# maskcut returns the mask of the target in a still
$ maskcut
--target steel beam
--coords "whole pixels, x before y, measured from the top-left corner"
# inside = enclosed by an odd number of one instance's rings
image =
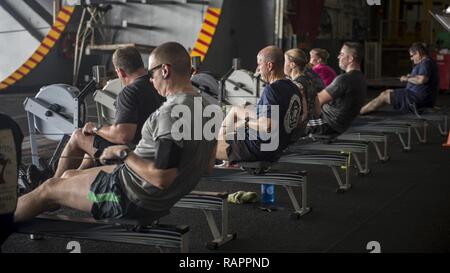
[[[39,42],[40,42],[44,39],[44,35],[39,32],[27,19],[23,17],[21,13],[19,12],[12,6],[6,1],[0,1],[0,6],[8,13],[34,37]]]
[[[24,0],[25,3],[37,14],[43,19],[50,25],[54,24],[53,23],[53,18],[50,12],[49,12],[44,8],[35,0]]]

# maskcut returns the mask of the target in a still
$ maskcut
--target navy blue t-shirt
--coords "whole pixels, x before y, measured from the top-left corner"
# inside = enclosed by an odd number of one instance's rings
[[[256,157],[259,161],[276,161],[279,157],[284,149],[286,149],[291,140],[290,137],[297,125],[303,110],[300,95],[300,89],[290,80],[285,79],[276,81],[265,87],[256,107],[258,118],[263,117],[272,118],[272,110],[270,106],[276,105],[279,106],[278,131],[272,122],[272,130],[271,137],[278,137],[278,144],[274,150],[269,151],[265,150],[261,151],[261,143],[276,143],[275,139],[263,140],[258,133],[258,140],[250,140],[246,138],[246,143],[248,148]]]
[[[408,82],[406,87],[416,98],[417,103],[424,106],[434,104],[439,88],[439,75],[438,68],[435,62],[431,59],[427,57],[414,67],[411,73],[411,76],[417,76],[419,75],[428,77],[428,82],[424,84],[416,85],[412,83]]]

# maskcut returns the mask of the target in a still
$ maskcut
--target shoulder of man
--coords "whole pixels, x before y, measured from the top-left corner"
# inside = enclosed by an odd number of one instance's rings
[[[296,86],[294,81],[293,81],[289,79],[280,79],[282,80],[278,80],[270,84],[270,88],[274,91],[276,91],[279,89],[292,88]]]
[[[136,85],[131,84],[126,86],[125,86],[119,94],[118,97],[119,101],[121,99],[137,98],[138,90],[139,90]]]
[[[150,116],[146,123],[145,127],[152,136],[155,141],[158,138],[163,136],[170,135],[172,126],[174,121],[174,119],[171,114],[171,107],[161,107],[154,111]]]
[[[134,80],[133,82],[123,88],[122,92],[127,91],[125,92],[131,93],[135,93],[140,91],[143,90],[147,91],[147,89],[152,88],[152,86],[149,81],[148,78],[149,77],[144,76]]]
[[[432,59],[428,57],[428,58],[425,59],[423,63],[424,66],[431,67],[435,65],[437,65],[435,61]]]

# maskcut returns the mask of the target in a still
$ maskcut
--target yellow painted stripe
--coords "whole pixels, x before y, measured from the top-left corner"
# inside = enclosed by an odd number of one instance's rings
[[[203,24],[202,29],[203,29],[209,33],[214,34],[216,29],[216,28],[210,26],[206,24]]]
[[[72,16],[66,15],[68,14],[60,13],[62,14],[58,15],[58,18],[62,19],[63,21],[67,23],[69,21],[71,17]]]
[[[216,32],[216,28],[218,24],[220,19],[221,9],[219,8],[214,8],[208,7],[197,39],[194,45],[193,50],[191,50],[191,55],[192,57],[196,56],[200,56],[202,61],[203,61],[208,51],[215,33]],[[209,33],[211,35],[204,34],[203,32]],[[201,40],[201,42],[198,41]]]
[[[15,71],[12,75],[15,79],[19,79],[23,78],[23,75],[20,74],[16,72]]]
[[[56,21],[53,26],[53,27],[57,28],[62,31],[63,30],[65,29],[65,25],[57,21]]]
[[[61,34],[56,31],[52,29],[55,28],[61,31],[61,33],[65,30],[67,24],[70,20],[71,16],[75,9],[74,7],[64,7],[59,13],[56,20],[48,33],[41,43],[41,44],[28,60],[20,67],[4,80],[0,84],[0,90],[4,89],[15,83],[18,80],[22,79],[26,75],[31,72],[30,68],[33,69],[40,63],[49,52],[49,48],[53,48],[55,44],[54,40],[58,40],[60,38]]]
[[[31,68],[32,68],[32,69],[36,67],[37,64],[33,61],[29,60],[25,63],[25,64]]]
[[[9,77],[3,81],[5,82],[5,83],[9,85],[11,85],[15,83],[15,81]]]
[[[48,36],[57,40],[58,38],[59,40],[60,35],[59,33],[53,30],[51,30],[48,35]]]
[[[31,71],[29,69],[23,66],[18,69],[18,70],[24,74],[25,74],[25,75],[29,73]]]
[[[40,53],[44,54],[42,55],[47,55],[49,51],[49,50],[41,45],[38,49],[37,51]]]
[[[210,14],[206,13],[205,19],[217,25],[219,20],[219,18]]]
[[[195,48],[196,48],[201,51],[203,52],[207,52],[209,47],[210,46],[206,46],[199,43],[196,43]]]
[[[202,33],[200,33],[199,36],[200,39],[209,44],[211,44],[212,40],[212,38]]]
[[[213,8],[209,7],[208,9],[209,9],[220,15],[221,13],[221,8]]]
[[[55,42],[50,39],[46,38],[45,38],[42,43],[43,44],[51,48],[54,46]],[[43,46],[41,47],[45,49],[48,50],[48,49]],[[42,50],[41,52],[43,53]]]
[[[41,62],[43,59],[43,57],[40,57],[42,56],[35,53],[32,55],[32,57],[33,59],[39,62]]]

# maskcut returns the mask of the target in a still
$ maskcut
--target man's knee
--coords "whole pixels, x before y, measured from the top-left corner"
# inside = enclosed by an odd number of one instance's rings
[[[85,137],[86,136],[82,133],[82,129],[78,128],[73,132],[71,137],[69,141],[69,143],[73,144],[77,144],[81,143],[81,142]]]
[[[383,92],[382,93],[383,98],[384,102],[388,103],[389,105],[390,103],[391,99],[390,101],[391,93],[395,90],[389,89],[387,90],[386,90]]]
[[[65,178],[64,179],[72,177],[78,174],[80,172],[77,170],[66,170],[61,177],[61,178]]]
[[[56,188],[60,182],[62,180],[59,178],[51,178],[47,180],[36,189],[40,199],[48,205],[54,203],[54,193]]]

